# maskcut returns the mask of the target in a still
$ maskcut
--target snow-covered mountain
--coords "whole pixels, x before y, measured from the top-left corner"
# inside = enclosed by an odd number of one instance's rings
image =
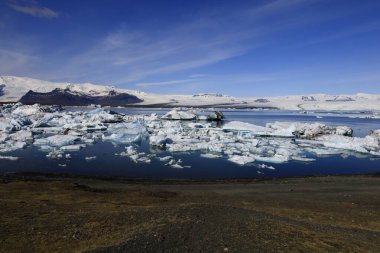
[[[91,98],[96,102],[101,100],[105,101],[111,96],[122,94],[126,96],[134,96],[138,98],[131,102],[126,102],[125,105],[133,103],[142,106],[181,107],[187,106],[192,107],[214,107],[239,108],[273,108],[295,110],[363,110],[380,111],[380,94],[374,94],[336,95],[317,94],[269,97],[258,97],[240,98],[217,94],[177,95],[167,95],[148,93],[133,90],[117,88],[112,86],[87,83],[73,84],[75,83],[58,83],[29,78],[24,77],[6,76],[0,76],[0,102],[17,102],[30,91],[29,95],[46,93],[45,95],[51,94],[54,90]],[[124,105],[124,103],[118,100],[119,105]],[[113,103],[110,105],[117,105]]]

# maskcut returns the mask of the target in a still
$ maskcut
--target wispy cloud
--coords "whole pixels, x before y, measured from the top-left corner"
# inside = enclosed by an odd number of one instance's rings
[[[123,23],[117,28],[100,38],[94,39],[89,38],[85,48],[78,53],[78,48],[71,45],[64,45],[52,55],[41,54],[46,58],[46,64],[39,67],[45,72],[42,77],[50,79],[65,79],[71,81],[83,81],[102,82],[106,81],[113,84],[131,84],[155,77],[162,79],[161,75],[178,74],[191,70],[221,62],[242,55],[263,44],[266,36],[288,28],[295,25],[294,20],[280,20],[276,22],[263,22],[243,14],[247,11],[241,8],[229,9],[223,8],[211,11],[202,11],[196,14],[190,19],[178,23],[168,24],[164,27],[158,27],[154,29],[138,29]],[[37,17],[55,18],[60,15],[56,12],[45,7],[40,7],[37,2],[27,2],[19,0],[12,0],[10,5],[14,10]],[[283,0],[275,0],[266,5],[255,7],[256,13],[263,17],[271,15],[286,5],[288,10],[304,6],[305,2],[300,0],[291,0],[291,5]],[[77,51],[73,53],[72,48]]]
[[[245,10],[239,9],[227,11],[223,10],[204,13],[199,13],[189,20],[164,27],[160,27],[155,30],[138,30],[125,24],[98,40],[81,53],[76,55],[62,68],[55,74],[60,75],[64,74],[73,75],[82,79],[94,78],[98,81],[108,80],[114,84],[122,84],[138,82],[149,77],[165,74],[178,73],[191,70],[221,62],[242,55],[263,44],[266,36],[296,25],[300,25],[304,22],[294,22],[293,17],[288,20],[280,20],[276,22],[262,22],[255,19],[245,20],[241,17]],[[259,7],[261,16],[273,14],[275,7]],[[293,1],[292,8],[304,6],[304,1]]]
[[[274,14],[276,14],[280,12],[284,12],[290,10],[288,9],[297,8],[301,6],[308,5],[320,0],[275,0],[273,1],[269,1],[269,3],[264,4],[260,6],[250,9],[247,10],[247,14],[254,18],[260,18],[269,17]]]
[[[141,87],[147,87],[158,86],[175,85],[181,84],[192,83],[199,81],[199,79],[184,79],[180,80],[172,80],[170,81],[154,82],[138,83],[134,86]]]
[[[27,72],[33,64],[31,63],[34,63],[39,59],[36,57],[28,54],[15,51],[7,49],[1,49],[0,47],[0,68],[3,73],[13,74],[17,74],[18,72],[23,71]]]
[[[351,27],[348,29],[331,34],[326,36],[322,36],[318,38],[300,43],[302,45],[310,45],[320,43],[328,42],[345,38],[357,35],[363,33],[369,32],[377,30],[380,30],[380,22],[378,21],[374,21],[376,22],[373,22],[362,25]]]
[[[259,90],[273,83],[292,83],[295,77],[299,78],[303,73],[307,73],[306,80],[316,78],[311,74],[322,71],[304,70],[297,72],[275,73],[279,69],[273,68],[261,74],[257,62],[261,60],[268,66],[268,61],[276,58],[269,53],[271,59],[263,57],[257,49],[264,46],[264,51],[271,47],[275,51],[286,44],[295,47],[303,46],[304,42],[315,43],[333,40],[376,29],[379,23],[375,23],[341,32],[332,27],[330,35],[326,31],[307,37],[308,33],[299,41],[284,42],[283,38],[291,37],[286,32],[300,28],[301,32],[321,23],[339,19],[344,15],[349,16],[348,11],[353,12],[352,8],[340,10],[338,14],[335,9],[325,8],[326,0],[274,0],[258,6],[239,6],[232,8],[222,7],[218,10],[203,10],[177,22],[160,24],[156,28],[153,23],[146,27],[142,24],[138,26],[130,24],[113,24],[109,28],[109,32],[105,34],[100,30],[93,34],[77,34],[75,29],[70,32],[75,42],[51,46],[47,51],[44,47],[46,38],[36,36],[32,43],[28,40],[24,42],[18,37],[27,35],[4,35],[3,41],[0,40],[0,68],[3,73],[19,73],[44,79],[79,82],[86,81],[113,84],[121,86],[138,87],[152,91],[164,93],[169,90],[175,93],[179,90],[191,93],[195,90],[211,92],[222,89],[221,86],[252,88]],[[12,0],[11,6],[14,10],[37,17],[56,18],[60,14],[46,7],[42,7],[34,0],[30,3],[21,0]],[[228,60],[238,62],[232,69],[222,63]],[[313,6],[321,2],[324,7],[316,13]],[[235,58],[246,54],[243,60]],[[221,67],[217,70],[214,65],[219,63]],[[244,95],[247,92],[236,90]],[[202,73],[202,75],[191,75],[194,73]],[[255,52],[259,52],[256,60]],[[38,59],[31,56],[39,56]],[[365,25],[366,21],[360,22]]]
[[[34,17],[45,18],[55,18],[59,17],[59,13],[51,9],[46,7],[38,6],[36,1],[27,1],[28,5],[22,4],[24,5],[14,3],[10,3],[9,6],[14,10],[18,12],[26,14]]]

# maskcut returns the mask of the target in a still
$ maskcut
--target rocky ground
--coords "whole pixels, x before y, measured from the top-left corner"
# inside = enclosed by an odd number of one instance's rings
[[[380,252],[380,176],[352,176],[301,178],[258,181],[221,181],[207,182],[185,181],[136,181],[124,179],[102,179],[38,175],[2,175],[0,183],[0,252],[7,252]]]

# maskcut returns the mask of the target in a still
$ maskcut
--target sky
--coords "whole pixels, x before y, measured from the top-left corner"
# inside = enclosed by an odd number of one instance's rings
[[[64,0],[0,0],[0,75],[23,76],[53,81],[80,82],[114,85],[118,87],[165,94],[219,93],[243,97],[321,93],[335,94],[380,93],[380,0],[256,0],[245,1],[235,0],[151,0]]]

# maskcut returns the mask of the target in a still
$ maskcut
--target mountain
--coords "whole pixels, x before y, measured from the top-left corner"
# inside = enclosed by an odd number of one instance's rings
[[[35,92],[31,90],[21,97],[22,98],[18,101],[24,104],[33,104],[37,103],[45,105],[57,104],[61,105],[70,106],[68,105],[82,106],[94,104],[105,106],[119,106],[136,103],[142,102],[142,100],[133,95],[125,93],[118,93],[114,91],[110,91],[108,95],[104,95],[98,96],[89,95],[79,92],[74,92],[69,89],[63,89],[57,88],[52,91],[44,93],[39,92]]]
[[[154,107],[213,107],[236,108],[275,108],[287,110],[349,110],[372,111],[380,111],[380,95],[376,94],[365,94],[361,93],[352,95],[340,94],[342,95],[314,94],[268,97],[255,97],[239,98],[215,93],[188,95],[176,95],[147,93],[139,91],[119,88],[107,85],[97,85],[89,83],[59,83],[46,81],[24,77],[6,76],[0,76],[0,102],[16,102],[20,101],[29,104],[34,103],[47,104],[78,105],[97,104],[115,106],[127,106],[131,105],[135,106]]]

